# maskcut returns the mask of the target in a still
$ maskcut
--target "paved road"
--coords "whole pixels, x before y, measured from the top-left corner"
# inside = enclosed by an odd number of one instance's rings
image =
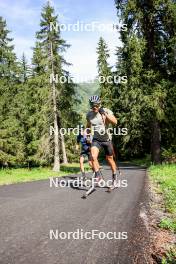
[[[86,200],[80,199],[85,190],[80,190],[72,188],[63,188],[49,187],[49,180],[40,181],[29,183],[16,184],[0,187],[0,264],[75,264],[79,263],[84,264],[100,264],[98,263],[109,264],[113,263],[126,264],[139,263],[143,264],[148,263],[146,249],[148,242],[147,221],[145,211],[146,187],[146,173],[145,169],[127,166],[122,166],[123,175],[120,179],[126,179],[128,183],[128,188],[119,188],[111,193],[107,193],[106,189],[100,188],[89,196]],[[110,232],[116,232],[116,237],[123,232],[127,232],[128,239],[96,239],[92,240],[80,239],[57,239],[57,237],[50,239],[50,230],[53,230],[56,236],[56,232],[73,232],[78,229],[84,232],[94,230],[98,230],[105,233]],[[104,167],[103,174],[106,179],[110,178],[111,174],[107,167]]]

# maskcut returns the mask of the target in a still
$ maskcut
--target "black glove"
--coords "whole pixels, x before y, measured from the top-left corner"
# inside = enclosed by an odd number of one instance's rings
[[[105,110],[101,107],[99,110],[100,115],[101,114],[105,114]]]

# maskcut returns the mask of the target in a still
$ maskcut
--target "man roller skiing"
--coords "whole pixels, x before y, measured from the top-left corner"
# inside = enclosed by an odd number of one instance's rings
[[[91,154],[93,170],[94,170],[97,181],[101,179],[100,166],[98,161],[99,151],[103,148],[105,152],[106,158],[111,168],[112,172],[112,179],[113,183],[112,188],[116,186],[117,176],[117,167],[113,157],[114,153],[114,152],[111,135],[109,134],[107,130],[110,124],[115,125],[117,124],[117,120],[112,111],[108,109],[101,106],[101,101],[99,96],[95,95],[92,95],[89,100],[90,108],[91,108],[86,117],[87,121],[87,128],[92,128],[94,133],[92,142],[91,147]]]

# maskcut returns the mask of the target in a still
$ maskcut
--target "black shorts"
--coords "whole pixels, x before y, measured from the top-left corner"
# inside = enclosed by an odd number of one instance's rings
[[[91,159],[91,155],[90,151],[83,151],[80,153],[80,157],[84,157],[84,159],[87,155],[89,162]]]
[[[108,156],[113,156],[113,146],[111,141],[99,141],[95,139],[93,139],[91,146],[92,147],[97,147],[99,150],[103,148],[105,152],[105,155]]]

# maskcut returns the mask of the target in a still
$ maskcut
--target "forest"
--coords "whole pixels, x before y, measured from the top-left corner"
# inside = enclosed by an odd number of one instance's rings
[[[88,101],[89,95],[100,94],[102,99],[103,105],[113,111],[118,120],[117,127],[128,128],[128,134],[124,136],[114,136],[113,141],[118,153],[118,157],[123,160],[129,160],[135,158],[142,158],[148,155],[154,164],[159,164],[164,160],[174,160],[176,156],[176,139],[175,135],[176,129],[176,2],[172,0],[146,0],[142,1],[132,0],[116,0],[114,7],[117,13],[117,20],[128,26],[126,31],[120,30],[121,46],[116,48],[116,65],[110,65],[108,61],[110,56],[108,46],[105,39],[100,36],[97,46],[97,58],[98,76],[127,76],[127,82],[99,83],[95,80],[92,84],[70,82],[70,72],[64,68],[72,62],[65,60],[64,55],[72,43],[67,43],[62,37],[61,31],[50,30],[50,23],[58,23],[58,16],[48,1],[41,11],[40,24],[35,36],[35,45],[33,49],[33,54],[30,67],[24,52],[21,59],[17,58],[14,50],[13,39],[9,37],[8,21],[0,16],[0,132],[0,168],[11,167],[23,167],[52,166],[54,171],[60,171],[60,165],[78,161],[78,155],[75,151],[76,139],[74,135],[64,136],[58,133],[60,128],[75,127],[85,122],[85,114],[89,110]],[[59,77],[64,76],[65,83],[50,81],[50,76],[57,73]],[[55,133],[50,133],[50,127],[54,128]]]

